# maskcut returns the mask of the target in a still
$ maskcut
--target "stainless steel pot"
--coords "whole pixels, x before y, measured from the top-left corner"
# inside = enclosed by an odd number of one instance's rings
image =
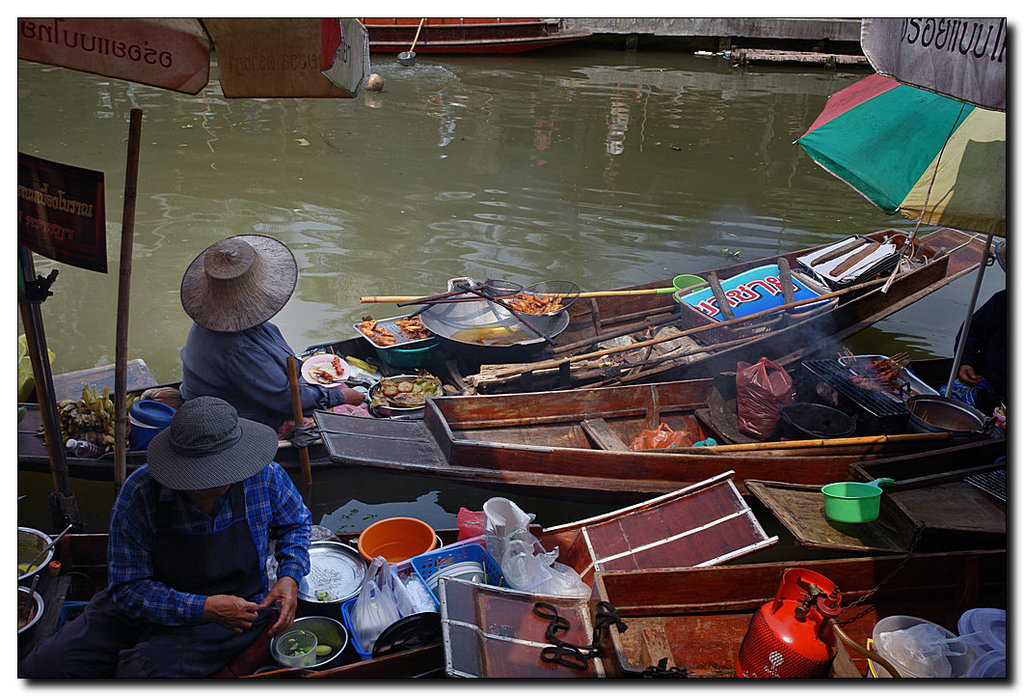
[[[948,397],[925,395],[918,395],[909,398],[906,403],[910,413],[909,423],[913,431],[924,433],[941,433],[945,432],[965,436],[982,433],[986,426],[986,418],[981,412],[969,405]]]

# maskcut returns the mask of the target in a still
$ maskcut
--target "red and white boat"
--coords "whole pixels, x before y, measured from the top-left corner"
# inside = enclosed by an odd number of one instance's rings
[[[425,18],[420,28],[420,18],[359,18],[369,33],[370,52],[398,54],[409,50],[415,38],[415,52],[419,54],[514,54],[559,45],[589,37],[592,32],[584,30],[563,31],[558,19],[518,18]]]

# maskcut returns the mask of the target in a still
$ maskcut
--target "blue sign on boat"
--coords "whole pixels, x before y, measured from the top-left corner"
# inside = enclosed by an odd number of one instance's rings
[[[721,281],[721,286],[735,317],[739,318],[783,305],[782,288],[777,264],[769,264],[748,270]],[[716,299],[710,287],[682,296],[680,300],[712,319],[718,321],[724,320]],[[818,297],[821,293],[810,287],[794,273],[792,277],[794,288],[794,301]]]

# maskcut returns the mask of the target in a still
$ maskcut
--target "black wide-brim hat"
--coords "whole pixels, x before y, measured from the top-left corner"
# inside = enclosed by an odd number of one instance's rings
[[[210,330],[224,332],[237,332],[256,326],[268,320],[280,311],[293,293],[297,280],[297,264],[293,254],[283,242],[264,235],[239,235],[216,242],[193,260],[182,278],[180,294],[183,308],[196,323]]]
[[[247,479],[264,469],[276,456],[278,444],[277,432],[272,428],[257,422],[238,417],[235,408],[222,399],[210,396],[201,396],[184,402],[177,410],[168,427],[156,434],[148,445],[147,461],[150,474],[162,485],[175,490],[197,490],[222,487]]]

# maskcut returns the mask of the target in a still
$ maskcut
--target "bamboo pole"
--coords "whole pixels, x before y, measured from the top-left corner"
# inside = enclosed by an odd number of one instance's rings
[[[954,434],[946,432],[941,433],[917,433],[821,439],[777,441],[733,444],[703,447],[699,448],[713,453],[754,451],[770,449],[802,449],[820,447],[832,447],[856,445],[893,444],[936,441],[951,439]]]
[[[491,373],[490,378],[500,378],[532,371],[558,367],[565,363],[585,360],[625,351],[632,350],[669,341],[697,333],[750,321],[772,314],[796,308],[808,304],[839,297],[856,290],[865,290],[869,288],[875,288],[885,282],[885,279],[878,279],[814,297],[784,304],[730,320],[710,323],[682,331],[678,333],[594,352],[522,365],[502,371]]]
[[[295,427],[301,427],[303,423],[303,414],[299,389],[296,362],[294,356],[289,356],[287,360],[288,374]],[[300,447],[298,450],[303,481],[308,486],[312,484],[311,463],[307,447]]]
[[[120,254],[116,326],[114,404],[115,413],[114,442],[115,463],[114,472],[115,491],[119,490],[126,478],[127,428],[126,388],[127,384],[127,352],[131,277],[133,253],[134,229],[141,135],[142,109],[131,109],[126,164]]]

